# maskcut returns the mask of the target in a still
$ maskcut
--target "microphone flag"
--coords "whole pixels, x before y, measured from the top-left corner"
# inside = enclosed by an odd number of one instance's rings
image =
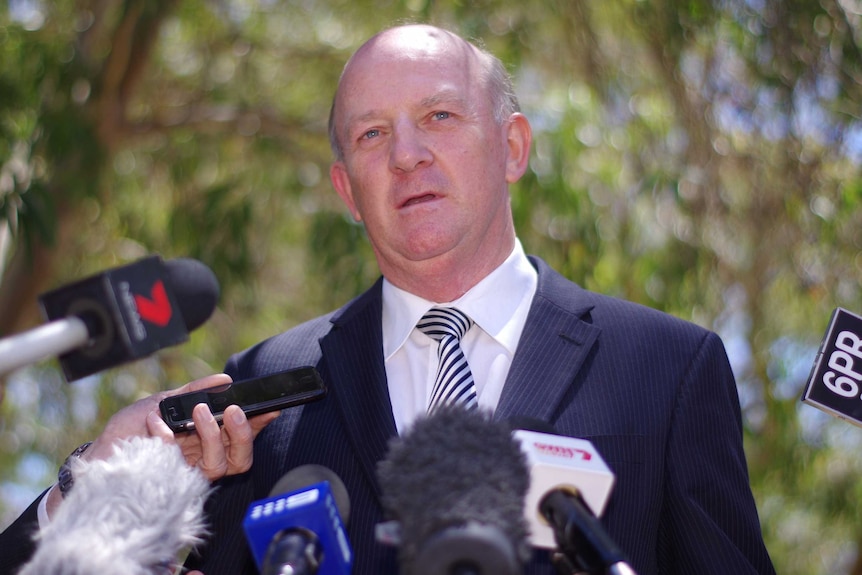
[[[833,312],[810,373],[808,381],[802,397],[802,401],[857,426],[862,426],[862,346],[862,317],[842,308],[836,308]]]
[[[272,549],[271,544],[281,533],[292,530],[299,530],[319,540],[318,548],[324,551],[324,555],[312,571],[318,575],[347,575],[351,572],[353,557],[339,509],[329,481],[325,480],[287,493],[282,493],[251,503],[242,522],[244,531],[259,571],[265,573],[279,562],[270,560],[267,555]]]
[[[71,351],[60,356],[59,360],[67,381],[72,381],[131,360],[145,357],[162,348],[183,343],[189,339],[187,326],[181,314],[164,265],[159,256],[150,256],[129,265],[105,271],[40,295],[39,300],[44,316],[49,320],[58,320],[70,316],[92,318],[92,323],[100,333],[95,334],[90,345]]]

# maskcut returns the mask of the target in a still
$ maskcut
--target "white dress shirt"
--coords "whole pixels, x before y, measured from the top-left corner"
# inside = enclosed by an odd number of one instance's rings
[[[384,360],[393,414],[399,433],[403,433],[417,417],[426,413],[437,366],[437,342],[414,327],[422,317],[434,305],[457,308],[469,316],[476,324],[462,338],[461,345],[474,378],[479,408],[495,411],[517,347],[537,285],[537,273],[526,257],[520,242],[516,240],[514,250],[502,264],[457,300],[450,302],[431,302],[396,287],[384,279],[382,294],[383,301],[382,330]]]

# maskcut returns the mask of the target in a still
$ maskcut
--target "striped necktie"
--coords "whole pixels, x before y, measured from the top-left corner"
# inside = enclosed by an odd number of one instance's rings
[[[471,372],[460,344],[461,337],[475,324],[470,318],[457,309],[435,307],[428,311],[416,325],[419,330],[438,342],[438,364],[428,412],[432,413],[439,405],[458,405],[470,410],[476,409],[477,405],[476,391]]]

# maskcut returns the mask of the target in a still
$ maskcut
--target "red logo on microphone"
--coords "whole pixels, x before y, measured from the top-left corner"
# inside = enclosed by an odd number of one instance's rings
[[[590,452],[580,449],[546,443],[534,442],[534,447],[540,452],[550,456],[560,457],[570,459],[580,458],[585,461],[589,461],[593,458]]]
[[[172,315],[172,310],[164,284],[162,280],[158,280],[153,286],[149,298],[142,295],[135,294],[134,297],[140,317],[145,320],[160,327],[165,327],[170,322]]]

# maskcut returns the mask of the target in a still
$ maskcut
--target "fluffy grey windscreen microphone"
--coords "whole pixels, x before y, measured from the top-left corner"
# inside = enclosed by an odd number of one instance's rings
[[[491,526],[501,530],[510,543],[517,560],[524,562],[529,556],[529,547],[526,541],[528,528],[523,516],[524,499],[529,485],[529,473],[519,445],[512,437],[510,426],[505,422],[493,421],[489,413],[452,408],[439,410],[432,415],[418,420],[404,436],[392,440],[387,458],[378,465],[378,476],[383,494],[382,501],[387,517],[400,521],[401,533],[400,559],[404,573],[416,572],[415,562],[426,542],[450,528],[460,528],[472,524]]]
[[[176,563],[180,552],[196,545],[206,533],[202,507],[211,487],[202,473],[186,463],[178,446],[164,443],[161,439],[136,437],[116,443],[113,455],[105,460],[87,462],[82,460],[72,461],[75,485],[57,509],[50,522],[37,536],[37,549],[33,557],[18,575],[94,575],[106,573],[121,573],[125,575],[165,575],[171,564]]]

